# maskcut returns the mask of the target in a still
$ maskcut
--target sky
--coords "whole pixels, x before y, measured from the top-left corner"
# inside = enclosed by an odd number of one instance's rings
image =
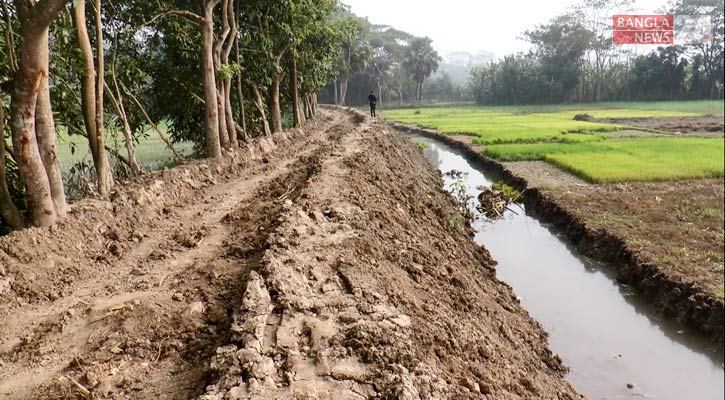
[[[457,51],[466,51],[473,53],[483,50],[494,53],[497,57],[520,51],[526,51],[529,47],[528,43],[520,38],[522,32],[565,12],[567,8],[580,2],[577,0],[436,0],[342,0],[357,16],[368,17],[371,23],[389,25],[417,36],[427,36],[433,39],[435,48],[442,56]],[[665,5],[667,0],[636,0],[635,7],[637,11],[651,13]]]

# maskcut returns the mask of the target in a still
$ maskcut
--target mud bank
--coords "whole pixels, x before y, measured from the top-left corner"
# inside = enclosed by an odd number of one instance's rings
[[[74,206],[73,215],[55,228],[26,230],[0,239],[0,323],[0,397],[10,399],[65,399],[88,398],[131,399],[334,399],[393,398],[577,399],[579,395],[563,379],[564,367],[547,347],[546,334],[518,303],[510,288],[495,278],[489,253],[471,241],[471,230],[457,217],[451,197],[443,190],[440,176],[412,143],[361,114],[326,109],[315,124],[252,144],[220,164],[201,161],[149,176],[118,190],[112,201],[83,201]]]
[[[436,131],[394,123],[389,123],[394,129],[437,139],[463,152],[469,160],[498,176],[524,193],[524,202],[528,210],[536,214],[540,219],[557,227],[581,253],[615,267],[618,281],[632,286],[661,313],[684,326],[694,329],[708,336],[714,342],[722,342],[724,333],[725,318],[723,301],[706,293],[693,284],[665,274],[657,265],[640,260],[639,256],[628,248],[625,238],[618,237],[602,229],[593,229],[539,188],[531,187],[526,180],[507,169],[504,165],[482,154],[467,144],[448,136],[440,134]]]

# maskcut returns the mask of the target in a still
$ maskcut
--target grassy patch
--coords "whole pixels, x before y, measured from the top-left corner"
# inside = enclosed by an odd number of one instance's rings
[[[485,148],[485,154],[504,161],[541,160],[547,161],[576,174],[592,182],[653,181],[677,180],[691,178],[704,178],[723,177],[724,168],[725,147],[722,139],[690,138],[647,138],[643,139],[617,140],[571,144],[494,145]]]
[[[137,159],[140,165],[147,170],[153,170],[160,169],[174,162],[173,154],[167,148],[165,144],[150,127],[145,136],[141,138],[135,147]],[[58,137],[57,146],[58,158],[62,171],[66,172],[75,164],[81,162],[92,162],[88,147],[87,139],[78,135],[68,135],[61,131]],[[126,156],[125,144],[121,132],[117,135],[106,132],[105,145],[118,150],[121,155]],[[189,156],[193,154],[193,143],[179,143],[174,145],[175,149],[182,155]],[[159,127],[162,131],[166,131],[166,123],[160,123]],[[112,155],[108,160],[113,160]]]

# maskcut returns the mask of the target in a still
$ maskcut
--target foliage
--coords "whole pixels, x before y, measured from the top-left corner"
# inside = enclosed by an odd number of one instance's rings
[[[574,101],[578,102],[624,100],[723,99],[723,80],[723,32],[725,28],[722,3],[713,8],[693,2],[679,0],[668,10],[669,14],[710,17],[712,28],[708,40],[694,41],[683,46],[662,46],[646,54],[633,53],[622,46],[612,46],[611,15],[625,13],[631,6],[632,0],[583,0],[566,13],[523,34],[533,44],[533,50],[526,54],[513,54],[474,69],[470,74],[469,87],[477,103],[490,105],[547,103]]]

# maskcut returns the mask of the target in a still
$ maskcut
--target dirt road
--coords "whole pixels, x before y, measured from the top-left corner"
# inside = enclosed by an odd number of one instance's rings
[[[359,115],[330,109],[303,130],[291,131],[250,146],[221,165],[201,161],[145,178],[118,191],[111,202],[87,200],[75,205],[72,216],[55,228],[23,231],[0,239],[0,399],[349,399],[518,398],[571,399],[580,397],[562,380],[563,366],[546,346],[544,332],[520,306],[509,288],[495,279],[488,251],[475,245],[441,185],[440,177],[411,142]]]

